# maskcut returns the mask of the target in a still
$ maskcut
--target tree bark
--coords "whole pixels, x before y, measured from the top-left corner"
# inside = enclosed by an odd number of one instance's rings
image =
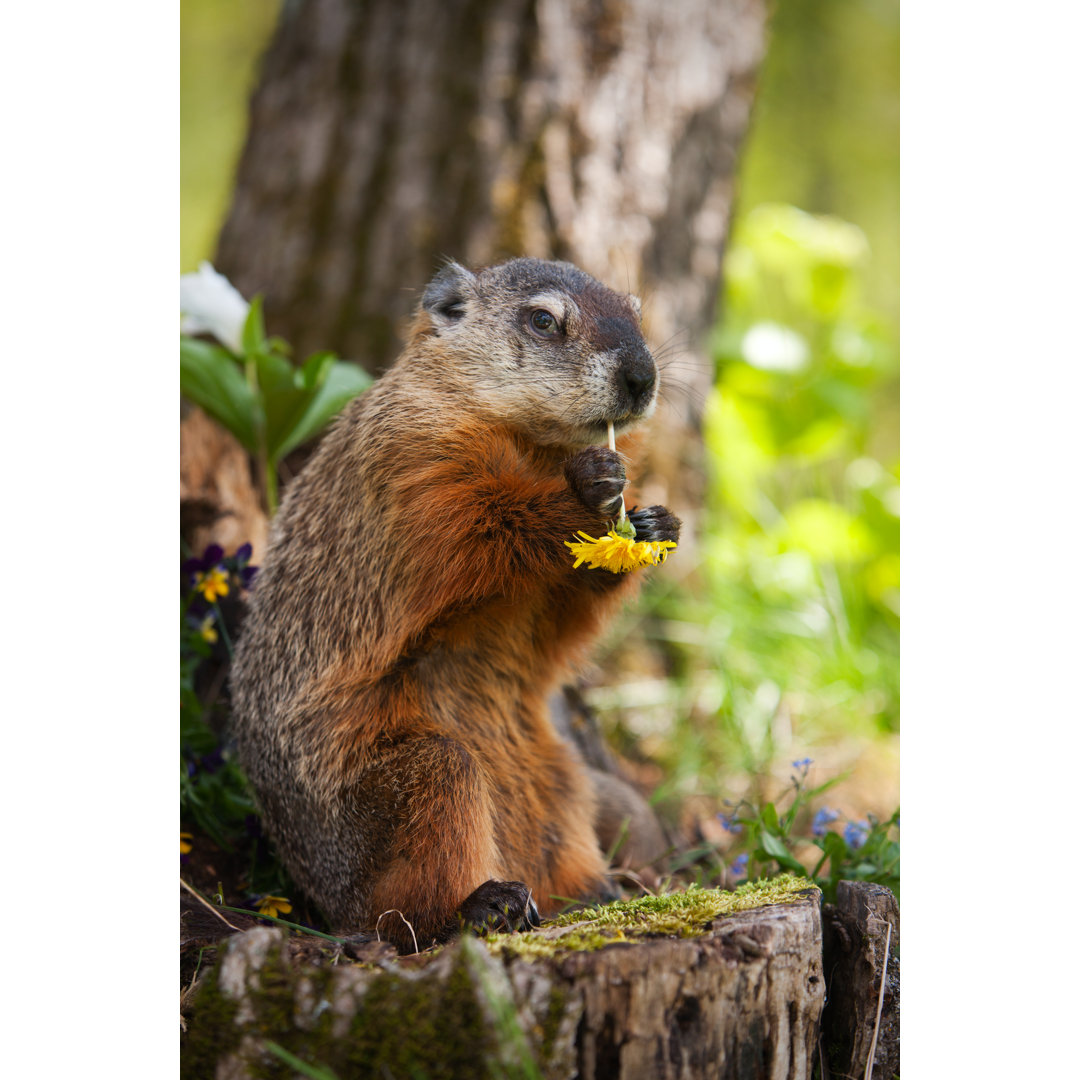
[[[873,1047],[873,1080],[891,1080],[900,1073],[900,1041],[899,906],[890,890],[877,885],[843,881],[838,884],[836,905],[825,905],[823,914],[828,1004],[823,1017],[822,1038],[830,1068],[837,1077],[863,1077]],[[882,995],[882,976],[886,984]],[[879,1000],[882,1013],[878,1019]]]
[[[732,199],[736,153],[747,126],[755,73],[763,53],[764,0],[683,0],[675,5],[643,0],[446,0],[435,13],[428,0],[294,0],[286,3],[252,103],[249,133],[216,262],[245,295],[264,293],[269,324],[302,354],[328,347],[378,372],[399,350],[402,326],[442,256],[479,266],[518,254],[570,260],[610,285],[644,296],[647,332],[667,366],[666,411],[652,426],[665,434],[650,445],[651,487],[641,495],[691,517],[700,500],[700,446],[696,434],[712,373],[703,338],[712,323]]]
[[[809,1080],[816,1055],[818,1022],[824,999],[819,894],[813,889],[789,902],[718,918],[697,937],[647,938],[533,959],[493,955],[485,944],[469,937],[431,956],[389,958],[385,946],[369,948],[362,966],[328,954],[318,963],[291,963],[283,931],[260,927],[235,936],[194,997],[181,1059],[183,1076],[234,1080],[267,1074],[279,1060],[267,1043],[273,1042],[310,1065],[331,1070],[336,1076],[523,1077],[594,1080],[730,1078],[734,1080]]]

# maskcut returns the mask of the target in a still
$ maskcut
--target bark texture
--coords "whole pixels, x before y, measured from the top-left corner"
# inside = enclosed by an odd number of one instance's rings
[[[666,487],[699,483],[697,440],[671,437],[696,430],[711,374],[702,339],[712,322],[732,198],[736,153],[747,126],[755,74],[763,52],[764,0],[683,0],[675,5],[643,0],[447,0],[436,9],[426,0],[287,0],[252,103],[249,135],[215,262],[245,294],[264,293],[269,324],[303,354],[329,347],[377,372],[396,356],[403,322],[443,255],[477,266],[515,255],[568,259],[610,285],[643,295],[649,341],[667,355],[667,414],[652,425],[667,434],[650,447],[656,488],[641,492],[646,503],[669,503]],[[686,490],[670,501],[680,512],[697,504],[697,491]]]
[[[845,881],[838,885],[836,905],[826,905],[823,914],[828,1004],[823,1017],[822,1036],[830,1068],[836,1076],[864,1077],[877,1026],[877,1038],[872,1075],[875,1080],[890,1080],[900,1074],[900,1038],[899,908],[894,894],[883,886]],[[876,1020],[884,970],[885,986],[880,1023]]]
[[[713,1078],[778,1080],[810,1077],[824,992],[818,893],[791,902],[720,918],[701,937],[648,939],[541,959],[499,958],[471,937],[449,947],[421,967],[424,956],[400,961],[373,950],[367,967],[345,963],[290,966],[283,932],[262,927],[235,936],[197,994],[182,1056],[182,1075],[234,1080],[264,1074],[277,1061],[266,1040],[283,1045],[307,1063],[332,1069],[337,1076],[468,1077],[541,1075],[562,1080]]]

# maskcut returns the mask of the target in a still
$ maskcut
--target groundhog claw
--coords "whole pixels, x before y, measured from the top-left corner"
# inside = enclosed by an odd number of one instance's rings
[[[593,446],[581,451],[567,461],[564,470],[568,485],[586,507],[605,516],[611,516],[618,510],[622,493],[627,484],[625,467],[618,454],[607,447]]]
[[[531,896],[531,892],[524,883],[500,881],[492,879],[479,886],[460,904],[459,913],[466,924],[479,933],[512,932],[522,928],[538,927],[540,923],[539,912]]]

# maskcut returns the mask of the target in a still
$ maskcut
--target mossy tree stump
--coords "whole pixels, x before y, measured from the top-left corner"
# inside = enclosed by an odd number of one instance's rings
[[[707,889],[610,905],[535,933],[481,939],[467,937],[432,954],[398,958],[383,946],[368,950],[367,963],[353,964],[339,946],[328,946],[319,963],[290,961],[290,945],[284,931],[262,926],[234,937],[198,990],[182,1052],[182,1076],[203,1079],[312,1076],[398,1078],[546,1077],[555,1078],[738,1078],[810,1078],[824,997],[820,893],[802,880],[788,879],[727,893]]]

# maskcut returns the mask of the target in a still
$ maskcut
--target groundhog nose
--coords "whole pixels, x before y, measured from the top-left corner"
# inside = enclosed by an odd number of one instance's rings
[[[648,361],[637,359],[620,369],[620,381],[635,407],[639,407],[647,403],[656,381],[656,371],[650,357]]]

